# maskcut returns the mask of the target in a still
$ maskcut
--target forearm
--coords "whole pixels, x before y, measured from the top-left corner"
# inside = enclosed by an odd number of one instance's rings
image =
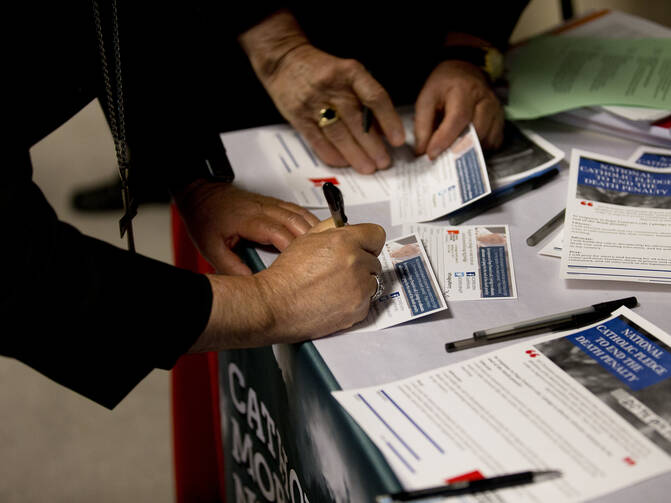
[[[307,37],[292,14],[286,10],[281,10],[274,13],[253,27],[241,34],[237,39],[247,55],[254,70],[262,83],[272,78],[288,54],[301,46],[309,44]]]
[[[273,330],[274,318],[263,295],[256,276],[242,276],[206,275],[211,284],[213,295],[213,301],[210,316],[205,330],[190,349],[189,353],[256,347],[267,345],[280,341],[271,340],[275,335]]]

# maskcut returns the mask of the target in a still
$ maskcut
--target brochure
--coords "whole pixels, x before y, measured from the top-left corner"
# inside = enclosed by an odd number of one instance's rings
[[[564,152],[530,129],[521,127],[507,120],[504,127],[504,140],[502,146],[497,150],[485,156],[485,160],[490,181],[494,192],[507,188],[544,172],[556,166],[564,157]]]
[[[671,470],[671,336],[623,306],[606,320],[578,330],[533,338],[451,365],[383,385],[333,392],[334,396],[379,449],[406,490],[422,489],[464,479],[474,479],[527,470],[559,470],[561,478],[464,497],[458,501],[542,502],[579,502],[590,500]]]
[[[671,171],[671,149],[656,148],[648,146],[640,146],[632,155],[629,160],[638,164],[639,164],[662,170]]]
[[[455,141],[452,146],[432,162],[426,155],[409,161],[400,160],[395,162],[392,170],[386,170],[395,176],[396,189],[390,202],[392,226],[407,223],[430,221],[448,214],[474,202],[490,193],[491,189],[485,162],[480,144],[472,123]]]
[[[379,299],[372,303],[368,316],[346,332],[374,331],[422,317],[447,309],[446,303],[420,238],[415,234],[409,234],[386,242],[379,257],[382,267],[382,274],[385,291]]]
[[[661,170],[671,171],[671,150],[653,147],[645,145],[637,148],[635,152],[630,156],[629,161],[642,165]],[[563,226],[545,247],[539,251],[539,254],[561,258],[562,254],[563,232]]]
[[[486,225],[453,227],[424,224],[406,224],[403,228],[403,233],[412,232],[419,236],[423,243],[441,289],[446,299],[450,301],[471,300],[511,299],[517,297],[509,230],[507,225]]]
[[[649,282],[671,284],[671,173],[614,158],[574,149],[571,160],[562,255],[561,276],[565,278]]]
[[[563,158],[563,152],[533,132],[512,123],[506,123],[502,148],[485,158],[473,125],[469,125],[450,148],[432,162],[425,156],[416,157],[413,152],[412,115],[406,112],[402,115],[408,140],[405,146],[391,149],[392,165],[389,169],[365,176],[348,167],[336,168],[324,165],[300,134],[288,125],[262,128],[254,132],[258,146],[266,161],[285,182],[293,195],[293,202],[309,208],[327,207],[321,188],[326,181],[340,187],[346,206],[390,201],[391,223],[396,225],[434,220],[473,204],[495,191],[503,190],[548,171]]]

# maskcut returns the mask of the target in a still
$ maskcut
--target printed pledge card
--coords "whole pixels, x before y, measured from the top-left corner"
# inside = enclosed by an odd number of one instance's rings
[[[385,290],[383,295],[372,304],[368,317],[347,332],[371,331],[385,328],[447,309],[446,303],[431,266],[422,243],[415,233],[392,240],[386,242],[379,257],[382,267]]]

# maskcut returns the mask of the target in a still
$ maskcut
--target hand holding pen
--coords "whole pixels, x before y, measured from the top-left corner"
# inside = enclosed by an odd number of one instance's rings
[[[343,227],[347,222],[347,217],[344,211],[344,200],[341,192],[332,182],[326,182],[322,187],[332,218],[334,224],[336,228]],[[384,291],[384,284],[382,280],[381,274],[375,273],[373,275],[376,282],[376,288],[375,293],[371,296],[370,301],[373,302],[377,301],[382,295]]]

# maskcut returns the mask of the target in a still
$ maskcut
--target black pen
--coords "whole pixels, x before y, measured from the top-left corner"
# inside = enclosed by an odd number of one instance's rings
[[[405,501],[409,501],[436,496],[446,497],[474,493],[511,487],[536,482],[540,482],[553,479],[561,476],[561,472],[554,470],[548,470],[544,471],[528,471],[502,475],[470,481],[460,481],[430,488],[411,491],[402,491],[397,493],[386,495],[380,495],[376,497],[376,503],[389,503]]]
[[[586,325],[607,317],[615,310],[622,306],[633,308],[638,304],[636,297],[630,297],[622,299],[605,302],[579,309],[545,316],[525,321],[490,329],[475,331],[472,338],[446,343],[445,348],[447,352],[453,352],[458,350],[470,348],[486,344],[490,342],[515,338],[550,331],[566,330]]]
[[[565,207],[556,215],[530,236],[526,241],[529,246],[534,246],[544,238],[557,227],[564,222],[565,216]]]
[[[362,108],[362,124],[364,133],[368,133],[372,124],[372,112],[370,108],[364,105]]]
[[[344,212],[344,200],[341,192],[332,182],[327,182],[322,185],[323,192],[329,207],[335,226],[336,227],[343,227],[347,222],[347,218]]]
[[[449,214],[447,218],[450,225],[458,225],[492,208],[500,205],[525,193],[538,188],[548,182],[559,173],[558,169],[554,168],[532,178],[524,181],[510,188],[503,189],[499,192],[494,192],[486,196],[470,205]]]

